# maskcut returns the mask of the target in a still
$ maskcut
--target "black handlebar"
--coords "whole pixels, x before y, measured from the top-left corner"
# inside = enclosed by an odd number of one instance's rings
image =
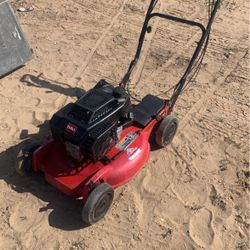
[[[131,62],[127,72],[119,85],[125,88],[130,78],[133,71],[136,66],[140,56],[144,42],[146,33],[149,27],[149,21],[154,17],[159,17],[168,20],[173,21],[200,28],[202,33],[201,38],[198,43],[196,48],[185,72],[176,86],[173,94],[170,99],[171,109],[175,104],[178,97],[182,91],[183,87],[185,86],[186,80],[192,69],[201,51],[205,41],[209,38],[210,31],[215,18],[215,16],[220,5],[221,0],[217,0],[214,5],[213,9],[206,28],[200,23],[190,20],[185,19],[170,15],[161,13],[153,13],[153,11],[158,1],[159,0],[151,0],[144,22],[140,36],[136,53],[134,58]]]

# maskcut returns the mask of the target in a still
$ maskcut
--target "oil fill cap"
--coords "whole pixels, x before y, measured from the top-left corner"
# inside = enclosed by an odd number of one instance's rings
[[[113,92],[113,96],[116,98],[121,98],[125,96],[126,94],[126,92],[124,88],[119,86],[119,87],[114,88]]]

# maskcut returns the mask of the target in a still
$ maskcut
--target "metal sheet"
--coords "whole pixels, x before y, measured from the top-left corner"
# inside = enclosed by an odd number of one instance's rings
[[[0,0],[0,77],[1,77],[21,66],[25,64],[32,56],[32,52],[17,20],[12,9],[9,4],[6,0]]]

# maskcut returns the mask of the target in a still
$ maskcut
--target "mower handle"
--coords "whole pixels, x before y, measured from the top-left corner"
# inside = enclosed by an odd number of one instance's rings
[[[151,0],[144,22],[141,32],[136,53],[134,58],[131,62],[127,72],[123,78],[119,85],[125,88],[130,78],[132,73],[138,62],[141,53],[145,38],[146,33],[148,30],[149,25],[149,21],[154,17],[159,17],[164,19],[181,23],[191,26],[200,28],[202,34],[201,38],[198,43],[193,55],[187,68],[185,72],[176,86],[173,94],[170,100],[170,104],[172,109],[185,84],[187,77],[190,73],[194,64],[200,53],[202,48],[205,41],[208,37],[213,23],[215,18],[216,13],[220,5],[221,0],[216,0],[211,16],[208,23],[206,29],[203,24],[190,20],[185,19],[170,15],[161,13],[153,13],[153,11],[158,1],[159,0]]]
[[[211,29],[217,12],[220,6],[221,0],[216,0],[214,7],[212,11],[206,28],[204,33],[203,33],[201,38],[197,45],[189,64],[185,72],[176,86],[173,94],[170,100],[171,109],[173,109],[174,106],[176,102],[184,87],[188,76],[191,72],[194,65],[201,51],[205,41],[207,40],[208,41]]]

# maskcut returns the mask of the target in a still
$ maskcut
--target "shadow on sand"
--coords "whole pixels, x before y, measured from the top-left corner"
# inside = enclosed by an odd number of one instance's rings
[[[42,75],[44,74],[39,74],[38,76],[30,75],[31,74],[27,74],[23,76],[22,76],[20,80],[21,82],[26,84],[28,86],[47,89],[46,93],[50,93],[55,92],[65,95],[65,96],[74,97],[80,98],[85,92],[83,89],[76,87],[72,87],[69,85],[65,83],[49,79],[44,76]]]
[[[30,144],[42,144],[50,135],[49,122],[45,120],[44,124],[39,125],[39,132],[35,134],[29,134],[27,130],[22,130],[20,135],[21,143],[11,147],[0,153],[0,179],[4,180],[12,189],[19,193],[24,193],[29,192],[41,200],[48,204],[44,207],[41,207],[37,212],[41,212],[52,210],[50,213],[48,218],[50,226],[64,230],[78,230],[87,226],[82,222],[81,217],[82,201],[75,198],[67,197],[45,182],[42,173],[33,173],[31,176],[21,177],[15,172],[15,165],[18,152]],[[21,81],[34,87],[45,88],[61,93],[68,96],[75,96],[79,98],[80,93],[84,93],[83,90],[76,88],[71,88],[68,86],[61,86],[53,84],[47,81],[31,75],[26,75],[22,77]]]

